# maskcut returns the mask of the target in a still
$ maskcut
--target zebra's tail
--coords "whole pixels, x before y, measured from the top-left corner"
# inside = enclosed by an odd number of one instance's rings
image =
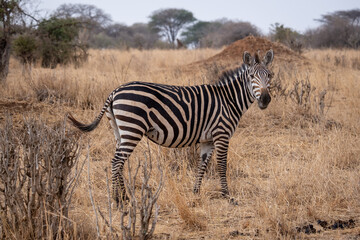
[[[68,116],[67,116],[71,123],[80,130],[84,132],[88,132],[92,131],[97,127],[101,120],[106,110],[113,101],[113,96],[114,92],[112,92],[105,102],[105,103],[100,113],[93,122],[89,124],[85,124],[80,122],[73,117],[71,113],[68,113]]]

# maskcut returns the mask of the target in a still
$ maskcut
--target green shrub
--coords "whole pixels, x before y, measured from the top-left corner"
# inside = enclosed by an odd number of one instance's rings
[[[83,44],[78,41],[78,34],[81,27],[77,19],[69,18],[61,19],[53,17],[47,20],[43,20],[39,25],[38,29],[38,33],[42,43],[41,50],[42,61],[41,66],[47,68],[55,68],[59,64],[67,64],[71,62],[79,64],[86,60],[88,55],[86,50],[88,49],[87,45]]]
[[[29,64],[35,62],[38,56],[37,55],[37,49],[38,47],[36,42],[36,38],[34,36],[27,34],[23,34],[25,35],[21,35],[14,40],[13,45],[13,51],[15,56],[20,59],[20,61],[24,64]]]

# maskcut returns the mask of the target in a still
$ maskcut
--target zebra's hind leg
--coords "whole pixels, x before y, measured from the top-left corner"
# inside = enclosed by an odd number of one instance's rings
[[[196,179],[194,187],[194,193],[199,193],[203,177],[209,161],[212,155],[214,148],[214,146],[212,142],[208,142],[204,143],[201,143],[200,146],[200,157]]]
[[[117,148],[115,154],[115,155],[111,162],[112,168],[112,181],[113,195],[112,193],[113,198],[116,202],[116,206],[118,207],[120,202],[120,198],[122,201],[126,201],[130,198],[126,195],[125,185],[124,187],[123,171],[124,165],[126,161],[129,157],[130,156],[121,152],[120,148]]]
[[[112,173],[113,193],[113,197],[116,202],[117,206],[119,206],[120,201],[126,201],[129,199],[127,195],[124,182],[123,171],[125,163],[129,158],[134,149],[144,134],[139,131],[135,132],[137,133],[125,131],[121,131],[121,127],[119,126],[121,134],[121,142],[119,148],[116,149],[115,155],[112,161]]]
[[[111,107],[108,107],[105,113],[114,132],[114,134],[116,142],[116,149],[114,157],[111,162],[112,168],[112,191],[113,189],[112,196],[113,198],[116,202],[117,208],[120,200],[119,195],[123,200],[127,200],[128,198],[126,195],[124,190],[123,190],[119,192],[120,186],[123,185],[123,180],[121,172],[123,171],[123,167],[124,163],[129,156],[125,156],[127,155],[121,152],[120,146],[121,142],[120,131],[116,122],[116,120],[113,111]]]

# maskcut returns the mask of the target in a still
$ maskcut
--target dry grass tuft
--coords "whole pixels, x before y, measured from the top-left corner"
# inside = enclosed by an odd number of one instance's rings
[[[205,225],[206,220],[197,213],[189,206],[189,203],[186,197],[185,198],[186,194],[179,190],[178,186],[177,185],[172,179],[168,179],[168,184],[169,186],[172,190],[171,200],[172,202],[175,206],[181,218],[184,222],[187,228],[189,228],[193,230],[205,230],[206,228],[206,223]]]

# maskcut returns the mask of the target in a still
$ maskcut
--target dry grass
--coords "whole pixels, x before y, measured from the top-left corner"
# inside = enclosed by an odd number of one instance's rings
[[[153,159],[158,159],[165,175],[165,185],[158,201],[160,208],[154,239],[295,239],[358,239],[360,235],[360,122],[359,93],[360,51],[338,50],[309,50],[303,54],[312,63],[306,66],[292,64],[282,65],[276,64],[276,51],[274,62],[275,81],[280,81],[283,92],[277,91],[268,109],[263,111],[254,106],[244,115],[239,127],[231,141],[228,160],[228,178],[230,193],[239,202],[239,206],[231,205],[219,195],[220,186],[215,163],[210,166],[202,185],[202,191],[199,196],[192,194],[195,172],[186,149],[178,151],[166,149],[150,143]],[[183,66],[215,55],[219,50],[206,49],[202,50],[189,50],[113,51],[107,50],[91,51],[88,63],[78,70],[70,66],[48,71],[34,66],[31,74],[23,75],[20,64],[13,60],[7,85],[0,87],[0,123],[4,122],[3,113],[8,112],[13,116],[14,124],[21,127],[22,114],[35,114],[50,122],[62,121],[66,112],[71,111],[81,120],[91,121],[98,112],[107,96],[118,85],[130,81],[147,81],[179,85],[200,84],[210,80],[209,69],[197,67],[196,72],[183,71]],[[95,203],[107,215],[107,198],[105,168],[109,167],[115,145],[114,138],[108,123],[104,120],[96,131],[85,136],[84,142],[90,141],[91,174]],[[69,213],[71,220],[77,223],[77,235],[81,238],[96,236],[94,215],[88,192],[87,177],[84,173],[73,196],[73,206]],[[300,104],[290,96],[297,82],[310,85],[309,97],[305,104]],[[355,220],[355,227],[335,230],[325,229],[317,224],[318,220],[327,221],[330,225],[339,220],[348,221]],[[144,138],[131,157],[133,167],[147,150],[147,142]],[[120,230],[120,213],[113,209],[113,225]],[[105,237],[110,230],[100,218],[100,233]],[[308,235],[303,231],[310,223],[319,232]],[[159,174],[155,168],[152,179],[154,187],[158,184]],[[327,93],[322,101],[324,106],[321,112],[320,95],[325,89]],[[138,179],[137,186],[141,186],[141,179]]]

